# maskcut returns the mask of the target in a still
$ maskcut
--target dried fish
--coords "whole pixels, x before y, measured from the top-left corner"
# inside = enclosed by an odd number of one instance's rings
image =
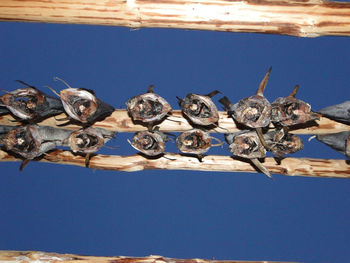
[[[68,115],[71,118],[85,124],[93,124],[94,122],[102,120],[111,115],[114,111],[114,107],[98,99],[93,91],[89,89],[79,88],[71,88],[65,81],[61,79],[56,77],[55,79],[62,81],[68,88],[60,91],[60,94],[57,94],[54,90],[50,88],[54,93],[60,97],[65,111]]]
[[[143,123],[147,123],[150,131],[154,123],[162,121],[162,120],[172,109],[168,102],[163,98],[153,92],[153,84],[148,89],[147,93],[136,96],[130,99],[126,102],[127,110],[130,115],[134,121],[140,121]]]
[[[0,125],[0,144],[1,142],[1,138],[7,134],[13,129],[14,129],[14,126]]]
[[[194,129],[192,130],[183,132],[177,137],[176,142],[177,147],[180,151],[184,153],[197,155],[200,159],[202,158],[204,153],[205,153],[209,150],[211,146],[221,146],[222,142],[216,138],[209,135],[209,133],[200,129]],[[213,145],[211,140],[215,140],[219,143],[214,145]]]
[[[6,135],[1,136],[1,142],[4,148],[9,151],[19,155],[25,159],[20,168],[22,170],[28,161],[40,156],[49,151],[54,149],[58,146],[61,146],[63,141],[68,137],[71,132],[70,131],[46,126],[29,125],[12,128]]]
[[[67,140],[65,140],[64,144],[69,146],[74,153],[81,153],[86,154],[85,164],[88,168],[90,158],[90,154],[96,152],[108,141],[115,136],[115,132],[110,131],[100,128],[87,127],[89,128],[82,129],[72,132]]]
[[[26,88],[22,88],[12,91],[0,96],[0,106],[4,106],[16,117],[22,120],[40,121],[45,118],[59,114],[64,112],[63,106],[60,100],[49,96],[45,94],[36,88],[22,81],[19,80],[17,81],[26,86]]]
[[[350,131],[345,131],[340,133],[316,135],[317,140],[318,140],[324,143],[334,149],[345,155],[349,158],[350,158]]]
[[[223,104],[229,115],[231,115],[237,122],[242,124],[248,127],[256,129],[256,131],[261,141],[265,148],[268,148],[264,140],[263,135],[262,128],[266,127],[270,124],[271,116],[271,106],[269,102],[263,95],[264,90],[266,86],[272,67],[270,67],[260,84],[255,95],[249,97],[241,100],[237,104],[232,104],[227,97],[224,97],[218,101]]]
[[[297,136],[289,133],[283,129],[280,129],[276,130],[270,131],[265,134],[264,133],[264,138],[268,146],[270,151],[274,154],[275,157],[279,159],[283,157],[284,155],[294,153],[302,149],[303,149],[303,143],[300,137]]]
[[[6,107],[2,107],[0,104],[0,116],[3,115],[10,114],[11,113]]]
[[[235,156],[241,157],[249,160],[262,172],[269,177],[272,178],[270,173],[266,167],[257,159],[266,157],[266,149],[262,144],[260,139],[255,131],[244,130],[233,134],[225,134],[225,139],[229,145],[229,149],[231,153]]]
[[[350,101],[345,101],[343,103],[331,106],[329,106],[318,111],[320,113],[324,116],[331,119],[338,121],[344,122],[348,124],[350,124]]]
[[[132,142],[128,141],[133,148],[139,151],[147,156],[156,156],[160,155],[164,152],[165,148],[165,142],[169,140],[168,136],[167,135],[163,133],[158,131],[158,127],[157,127],[152,131],[144,131],[136,132],[133,137]]]
[[[273,123],[279,126],[290,126],[305,123],[310,121],[319,120],[319,115],[311,111],[311,106],[307,103],[303,101],[296,98],[295,97],[299,87],[297,84],[292,93],[287,97],[281,97],[276,99],[272,104],[272,115],[271,119]]]
[[[211,98],[220,92],[216,90],[206,95],[200,95],[191,93],[186,95],[187,96],[183,99],[178,98],[180,106],[184,115],[187,116],[192,123],[205,126],[216,124],[219,120],[219,116],[217,108],[213,102]]]

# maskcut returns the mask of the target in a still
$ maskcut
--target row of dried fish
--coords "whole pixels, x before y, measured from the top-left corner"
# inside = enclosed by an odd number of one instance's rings
[[[60,79],[67,85],[67,89],[62,90],[58,93],[49,87],[60,99],[49,96],[35,87],[28,84],[22,81],[17,81],[26,86],[0,96],[0,114],[10,113],[18,120],[31,123],[35,123],[52,116],[54,116],[65,112],[67,116],[66,120],[73,120],[78,122],[85,126],[90,125],[99,120],[102,120],[111,114],[115,109],[110,105],[98,99],[92,90],[80,88],[71,88],[67,83]]]
[[[87,167],[91,153],[95,153],[109,140],[114,137],[115,133],[103,129],[90,127],[81,129],[73,132],[69,130],[62,129],[45,126],[33,125],[27,125],[15,127],[11,126],[0,126],[0,144],[9,152],[19,155],[24,160],[20,167],[21,171],[29,161],[42,156],[48,152],[55,149],[60,146],[65,146],[70,148],[75,153],[87,155],[85,163]]]
[[[226,140],[233,155],[251,160],[262,171],[270,177],[269,171],[257,160],[266,156],[266,151],[272,151],[278,159],[287,153],[292,153],[302,148],[303,144],[299,138],[288,133],[288,127],[306,123],[319,119],[320,115],[312,111],[309,104],[294,97],[299,89],[297,85],[288,97],[278,98],[271,105],[263,95],[271,70],[270,68],[259,85],[255,95],[241,100],[234,104],[225,96],[218,101],[223,104],[229,115],[243,128],[250,129],[234,134],[226,134]],[[0,97],[0,104],[18,118],[34,122],[65,111],[68,119],[78,121],[86,127],[98,120],[102,120],[113,112],[114,108],[96,97],[93,91],[85,89],[74,89],[62,80],[67,85],[68,89],[62,90],[59,94],[52,90],[61,100],[48,96],[34,87],[19,81],[28,87],[10,92]],[[126,102],[128,112],[134,121],[142,123],[148,127],[148,131],[136,133],[131,143],[133,147],[149,156],[155,156],[161,154],[164,150],[164,142],[168,140],[168,136],[153,128],[158,123],[171,114],[172,108],[166,100],[153,92],[153,86],[149,86],[147,93],[136,96]],[[220,92],[216,90],[206,95],[189,94],[183,99],[178,98],[180,106],[184,115],[194,127],[202,128],[182,133],[177,139],[177,146],[183,153],[195,154],[201,157],[212,145],[211,140],[213,139],[206,130],[209,126],[218,126],[219,115],[216,107],[211,98]],[[343,122],[346,116],[350,112],[348,103],[339,107],[335,106],[324,109],[323,114],[333,116],[340,113]],[[264,130],[272,122],[277,130],[271,131]],[[344,105],[348,107],[348,111],[344,110]]]

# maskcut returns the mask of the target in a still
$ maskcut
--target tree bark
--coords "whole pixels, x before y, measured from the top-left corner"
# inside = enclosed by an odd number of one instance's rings
[[[143,130],[147,130],[147,127],[143,125],[134,123],[129,116],[126,110],[116,110],[111,116],[100,122],[95,123],[93,127],[103,128],[107,130],[118,132],[134,132]],[[350,131],[350,125],[340,123],[321,116],[320,120],[315,123],[309,123],[300,127],[294,127],[290,132],[294,134],[325,134],[336,133],[344,131]],[[186,119],[182,117],[182,113],[178,110],[174,110],[171,115],[161,123],[157,124],[162,132],[181,132],[189,130],[193,128]],[[244,127],[240,127],[238,128],[232,118],[228,116],[226,112],[219,112],[219,117],[218,127],[214,127],[208,130],[214,133],[226,133],[230,132],[232,133],[244,129]],[[60,122],[54,119],[64,118],[66,114],[60,114],[62,115],[46,119],[38,124],[53,127],[74,130],[81,128],[80,126],[70,124],[62,126],[57,126],[67,121]],[[9,115],[0,116],[0,125],[16,126],[21,124],[18,122],[14,122],[14,119]],[[270,128],[273,128],[272,124]]]
[[[238,32],[252,32],[289,35],[301,37],[314,37],[326,35],[350,36],[350,3],[342,2],[331,2],[319,0],[219,0],[76,0],[72,1],[60,0],[1,0],[0,5],[0,20],[7,21],[82,24],[107,25],[135,28],[150,27],[174,28]]]

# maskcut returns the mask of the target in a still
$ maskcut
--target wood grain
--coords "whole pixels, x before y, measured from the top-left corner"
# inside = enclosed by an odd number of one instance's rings
[[[214,155],[205,156],[201,162],[195,157],[184,156],[179,154],[167,153],[162,157],[153,159],[147,158],[141,155],[121,156],[115,155],[105,155],[99,154],[91,157],[89,167],[93,169],[121,171],[132,172],[136,171],[162,169],[163,170],[186,170],[209,171],[232,172],[258,172],[250,162],[234,159],[230,156]],[[320,177],[341,178],[350,178],[350,165],[346,160],[330,159],[294,158],[284,158],[279,166],[273,158],[265,158],[263,164],[271,173],[292,176]],[[50,162],[54,164],[61,164],[85,167],[85,158],[68,151],[56,150],[43,157],[40,161],[45,162]],[[0,161],[22,161],[0,150]]]
[[[129,116],[126,110],[116,110],[111,116],[100,122],[95,123],[92,127],[98,127],[117,132],[134,132],[143,130],[147,130],[147,127],[133,122]],[[343,131],[350,131],[350,125],[348,125],[333,121],[325,117],[321,117],[320,121],[316,121],[317,125],[313,125],[313,123],[308,124],[301,128],[292,130],[291,133],[296,134],[324,134],[335,133]],[[192,129],[192,127],[186,119],[182,117],[182,113],[178,110],[173,110],[172,115],[159,124],[160,130],[166,132],[183,132]],[[238,128],[232,118],[228,116],[226,112],[219,112],[219,127],[214,127],[208,131],[215,133],[222,133],[235,132],[240,130],[245,127]],[[56,120],[55,118],[61,118],[65,117],[65,113],[55,117],[49,118],[38,124],[41,125],[67,129],[76,130],[81,126],[74,125],[56,126],[63,123],[66,121],[61,122]],[[16,126],[21,124],[19,122],[15,122],[11,115],[0,116],[0,125]],[[272,124],[270,127],[273,128]]]
[[[123,256],[109,257],[84,256],[80,255],[66,254],[51,253],[36,251],[10,251],[0,250],[0,262],[15,263],[23,262],[30,263],[41,263],[48,262],[52,263],[56,262],[65,263],[129,263],[274,263],[286,263],[288,262],[266,261],[250,261],[228,260],[219,260],[211,259],[213,260],[201,259],[184,259],[168,258],[154,255],[146,257],[127,257]]]
[[[301,37],[314,37],[326,35],[350,36],[350,3],[344,2],[333,2],[318,0],[208,0],[74,0],[70,1],[62,0],[1,0],[0,5],[0,20],[5,21],[36,22],[52,23],[85,24],[120,26],[134,28],[153,27],[240,32],[252,32],[289,35]]]

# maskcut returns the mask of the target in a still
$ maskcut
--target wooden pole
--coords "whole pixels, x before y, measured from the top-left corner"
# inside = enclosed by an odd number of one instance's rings
[[[31,263],[41,263],[48,262],[52,263],[56,262],[65,263],[132,263],[130,262],[137,263],[274,263],[286,263],[288,262],[266,261],[253,261],[221,260],[193,259],[184,259],[168,258],[160,256],[136,257],[125,257],[121,256],[109,257],[84,256],[80,255],[66,254],[51,253],[36,251],[10,251],[0,250],[0,263],[18,263],[22,262]]]
[[[116,110],[111,116],[100,122],[95,123],[93,127],[103,128],[109,130],[117,132],[134,132],[143,130],[147,130],[147,127],[133,122],[129,116],[126,110]],[[291,133],[296,134],[323,134],[336,133],[344,131],[350,131],[350,125],[348,125],[333,121],[322,116],[319,121],[316,121],[317,125],[310,124],[302,128],[292,130]],[[163,132],[181,132],[189,130],[193,128],[183,116],[180,110],[174,110],[170,116],[158,125]],[[228,116],[226,112],[219,112],[219,121],[218,126],[208,130],[211,132],[218,133],[226,133],[239,131],[232,118]],[[46,119],[38,125],[42,125],[73,130],[81,128],[80,126],[74,125],[56,126],[67,121],[60,122],[55,119],[64,118],[66,114],[60,114],[62,115]],[[21,124],[18,122],[14,122],[14,118],[9,115],[0,116],[0,125],[16,126]],[[270,128],[273,128],[272,124]]]
[[[163,170],[186,170],[209,171],[232,172],[260,172],[255,169],[251,162],[238,160],[234,159],[230,156],[214,155],[209,155],[204,157],[201,162],[195,157],[184,156],[179,154],[167,153],[164,156],[154,159],[147,158],[141,155],[124,156],[110,155],[103,155],[99,154],[90,158],[89,167],[93,169],[121,171],[132,172],[136,171],[162,169]],[[320,177],[341,178],[350,178],[350,166],[346,160],[324,159],[300,158],[284,158],[279,166],[273,158],[265,158],[263,164],[271,173],[292,176]],[[72,165],[85,167],[85,157],[76,155],[69,151],[56,150],[43,157],[40,161],[58,164]],[[5,152],[0,150],[0,162],[17,161],[22,161]]]
[[[5,21],[37,22],[52,23],[85,24],[122,26],[133,28],[151,27],[174,28],[239,32],[253,32],[289,35],[301,37],[314,37],[326,35],[350,36],[350,3],[342,2],[333,2],[318,0],[229,0],[132,0],[76,0],[72,1],[62,0],[28,0],[24,1],[16,0],[0,0],[0,20]]]

